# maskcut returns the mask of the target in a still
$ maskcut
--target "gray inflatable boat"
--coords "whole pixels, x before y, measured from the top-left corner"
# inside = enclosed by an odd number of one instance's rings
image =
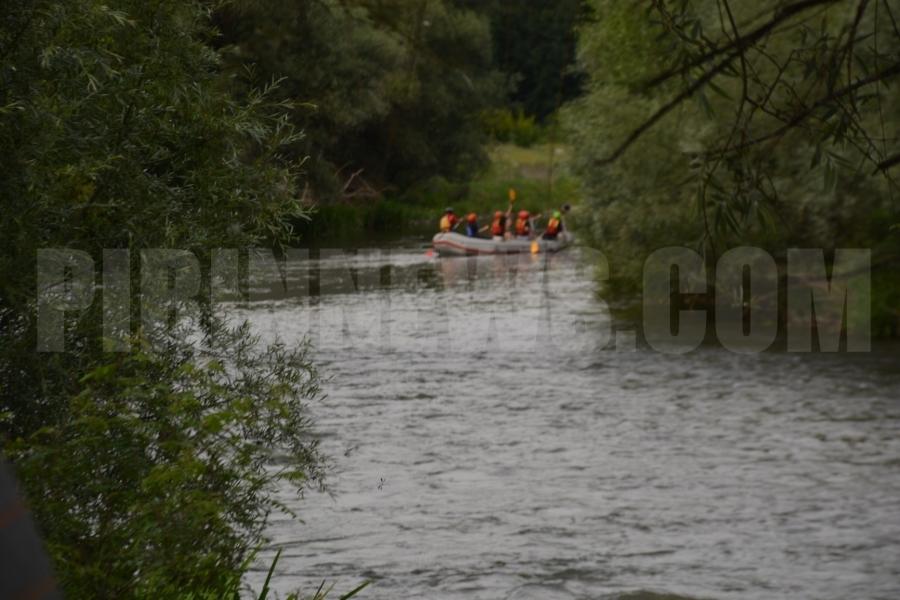
[[[526,240],[511,240],[497,241],[487,238],[473,238],[454,232],[436,234],[433,239],[433,245],[436,252],[442,257],[479,255],[480,254],[506,254],[556,252],[566,247],[568,243],[561,240],[546,240],[542,239]]]

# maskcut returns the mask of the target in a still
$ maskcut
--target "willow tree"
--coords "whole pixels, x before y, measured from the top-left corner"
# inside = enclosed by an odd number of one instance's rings
[[[174,322],[165,343],[156,347],[127,341],[113,353],[104,351],[101,293],[79,311],[65,313],[65,352],[38,352],[38,251],[59,248],[94,261],[98,281],[105,250],[125,251],[125,301],[131,301],[124,328],[136,333],[140,324],[140,249],[163,248],[189,251],[206,265],[212,248],[246,249],[264,241],[290,238],[289,218],[304,215],[296,200],[296,168],[280,159],[281,149],[299,139],[284,116],[288,109],[255,89],[236,99],[222,91],[209,3],[179,0],[8,0],[0,10],[0,428],[4,455],[12,460],[49,547],[67,598],[175,597],[191,592],[223,597],[238,585],[241,564],[260,539],[279,479],[287,478],[301,491],[322,481],[322,464],[303,404],[318,395],[318,379],[302,348],[258,347],[247,328],[227,328],[207,309],[200,337]],[[276,452],[287,459],[279,471],[268,470]]]
[[[593,0],[597,22],[583,26],[578,60],[591,77],[590,93],[568,110],[568,123],[589,194],[583,221],[598,247],[616,256],[612,263],[624,282],[635,282],[643,260],[653,248],[665,245],[692,245],[713,260],[733,245],[752,242],[782,256],[788,246],[804,245],[825,248],[861,245],[876,248],[875,265],[896,260],[897,240],[891,229],[900,200],[897,176],[900,160],[900,100],[895,87],[900,76],[900,9],[886,0],[783,0],[760,2],[729,0],[649,0],[628,4]]]

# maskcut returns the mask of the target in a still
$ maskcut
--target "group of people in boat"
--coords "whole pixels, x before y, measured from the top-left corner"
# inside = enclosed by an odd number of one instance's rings
[[[555,210],[549,219],[545,228],[538,234],[535,229],[535,222],[541,218],[542,214],[532,215],[526,210],[520,210],[514,223],[511,221],[512,211],[512,203],[506,212],[496,211],[493,216],[493,222],[489,225],[479,226],[477,214],[471,213],[465,219],[465,233],[468,237],[481,238],[483,233],[489,230],[492,241],[519,240],[532,240],[538,237],[547,240],[556,240],[560,238],[566,239],[566,228],[563,216],[570,208],[570,204],[564,204],[560,210]],[[455,216],[453,207],[447,207],[445,213],[440,222],[440,232],[452,232],[462,221]]]

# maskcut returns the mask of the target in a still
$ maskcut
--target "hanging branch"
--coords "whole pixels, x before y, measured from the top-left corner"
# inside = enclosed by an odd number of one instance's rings
[[[850,95],[850,110],[858,111],[853,94],[863,87],[883,81],[900,73],[900,61],[896,61],[875,73],[853,82],[851,64],[854,57],[854,49],[859,39],[858,29],[870,0],[862,0],[858,3],[853,21],[837,38],[831,56],[833,64],[847,62],[847,85],[836,89],[833,85],[834,73],[828,73],[828,91],[811,102],[800,97],[794,87],[784,81],[782,76],[788,64],[796,59],[793,52],[783,65],[776,64],[778,72],[771,83],[764,83],[754,71],[754,83],[765,91],[765,98],[761,103],[754,101],[750,95],[748,77],[750,68],[746,56],[750,49],[775,62],[763,49],[754,44],[788,19],[816,7],[833,4],[838,0],[805,0],[780,8],[769,21],[745,34],[740,33],[727,0],[721,0],[731,28],[730,33],[721,25],[728,43],[720,44],[706,40],[712,49],[697,56],[679,67],[658,75],[645,84],[644,90],[657,86],[677,75],[685,76],[693,69],[711,61],[719,61],[637,127],[607,156],[595,161],[594,165],[601,166],[614,162],[644,134],[673,109],[700,91],[718,75],[727,72],[741,77],[742,85],[736,119],[725,143],[711,150],[686,154],[692,157],[703,157],[736,153],[774,138],[779,138],[808,119],[816,109]],[[732,146],[732,140],[737,130],[746,128],[753,116],[753,111],[744,119],[744,105],[748,104],[782,122],[782,126],[765,134],[748,139],[746,133],[738,144]],[[772,99],[772,93],[779,84],[786,86],[799,106],[795,111],[770,110],[766,106]],[[736,73],[732,64],[737,57],[741,60],[740,72]],[[652,0],[662,13],[666,8],[659,5],[660,0]],[[674,21],[670,16],[667,28],[675,29]],[[847,44],[841,44],[842,37],[849,32]]]
[[[771,20],[743,36],[738,37],[729,43],[721,46],[714,46],[711,50],[696,57],[678,68],[664,72],[649,80],[644,86],[645,91],[658,86],[669,79],[678,75],[683,75],[721,55],[736,50],[740,51],[753,45],[757,41],[771,32],[776,26],[785,21],[812,8],[835,3],[841,0],[805,0],[795,4],[789,5],[779,10]],[[661,0],[654,0],[655,5]]]
[[[595,164],[599,166],[605,165],[613,162],[621,156],[635,141],[668,113],[700,89],[714,77],[728,67],[733,59],[737,57],[739,53],[735,52],[729,56],[723,61],[711,69],[690,86],[665,105],[658,110],[647,120],[630,134],[609,157],[595,161]]]

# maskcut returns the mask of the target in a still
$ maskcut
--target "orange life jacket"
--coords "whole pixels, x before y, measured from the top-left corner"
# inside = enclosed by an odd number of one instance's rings
[[[528,219],[519,218],[516,222],[516,234],[521,236],[522,235],[529,235],[531,232],[530,225]]]
[[[491,226],[491,236],[503,236],[505,233],[505,221],[503,217],[494,220]]]
[[[550,235],[557,235],[560,230],[560,220],[552,217],[549,221],[546,229],[546,233]]]

